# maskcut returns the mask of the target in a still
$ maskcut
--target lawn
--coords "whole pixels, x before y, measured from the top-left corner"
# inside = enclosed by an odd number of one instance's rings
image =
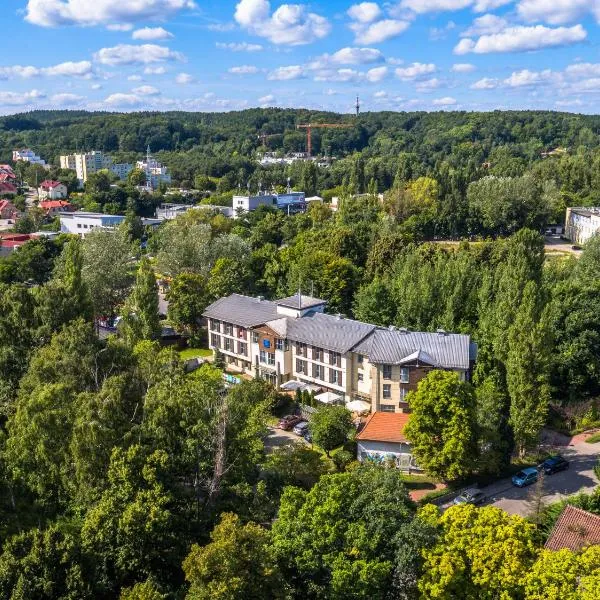
[[[210,349],[202,348],[188,348],[179,352],[181,360],[187,360],[192,358],[201,357],[203,358],[210,357],[214,354]]]

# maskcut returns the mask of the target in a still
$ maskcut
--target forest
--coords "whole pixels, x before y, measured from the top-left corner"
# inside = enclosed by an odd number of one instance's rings
[[[233,220],[208,209],[193,209],[154,230],[145,230],[139,218],[166,197],[140,194],[131,180],[114,187],[102,177],[93,178],[73,202],[127,215],[119,229],[95,231],[81,238],[35,239],[0,260],[0,561],[0,597],[15,600],[182,600],[294,599],[379,600],[474,598],[591,600],[600,594],[600,546],[577,553],[542,549],[563,505],[550,505],[523,519],[492,507],[457,506],[442,512],[435,505],[410,499],[410,480],[393,468],[357,463],[353,430],[346,409],[320,414],[314,446],[295,445],[273,452],[262,443],[285,399],[263,380],[253,380],[225,389],[219,360],[188,374],[177,349],[161,346],[157,278],[169,279],[167,322],[198,348],[207,343],[200,317],[209,302],[233,292],[274,298],[297,292],[299,281],[328,302],[328,311],[379,325],[469,333],[479,349],[470,383],[435,369],[407,399],[413,411],[407,433],[426,475],[451,485],[500,477],[535,459],[543,427],[572,432],[600,425],[600,238],[592,238],[579,257],[546,251],[541,230],[571,205],[593,205],[600,190],[599,118],[555,113],[361,114],[354,127],[315,135],[316,147],[338,157],[331,167],[259,168],[254,155],[261,145],[256,132],[286,132],[267,141],[273,151],[302,149],[304,135],[294,129],[298,121],[350,119],[337,115],[268,109],[226,114],[105,114],[38,112],[0,120],[2,157],[23,144],[50,158],[85,146],[135,159],[149,143],[181,183],[210,182],[222,199],[247,179],[278,184],[297,169],[298,185],[339,193],[339,210],[317,202],[304,214],[291,215],[266,207]],[[568,501],[600,515],[600,491]],[[98,336],[98,322],[120,318],[117,335]],[[543,159],[540,152],[557,147],[566,151]]]

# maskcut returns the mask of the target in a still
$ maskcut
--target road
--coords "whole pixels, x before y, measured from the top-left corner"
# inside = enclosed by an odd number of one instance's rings
[[[285,431],[274,427],[268,426],[269,432],[264,441],[265,447],[267,451],[295,442],[307,443],[303,438],[295,434],[291,431]]]
[[[600,443],[588,444],[579,437],[575,437],[568,445],[553,446],[557,451],[571,462],[568,470],[544,478],[544,487],[545,493],[543,499],[545,504],[553,503],[581,491],[589,493],[600,483],[592,470],[597,461],[600,453]],[[482,489],[488,499],[486,504],[496,506],[512,514],[527,516],[533,511],[529,499],[535,486],[534,485],[524,488],[518,488],[512,485],[510,477],[494,483]]]

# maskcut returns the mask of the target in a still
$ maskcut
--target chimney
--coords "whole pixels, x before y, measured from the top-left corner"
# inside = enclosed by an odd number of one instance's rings
[[[400,327],[399,329],[398,327],[398,331],[404,334],[408,334],[410,331],[409,329],[404,327]]]
[[[395,331],[398,329],[393,325],[389,325],[388,329],[390,330],[388,331]]]
[[[439,328],[441,329],[437,329],[437,334],[440,336],[446,336],[447,334],[447,332],[443,329]]]
[[[343,320],[345,317],[345,315],[341,313],[337,313],[336,315],[336,319],[339,320]]]
[[[257,299],[260,303],[261,302],[264,300],[264,296],[260,295],[262,296],[258,296]]]

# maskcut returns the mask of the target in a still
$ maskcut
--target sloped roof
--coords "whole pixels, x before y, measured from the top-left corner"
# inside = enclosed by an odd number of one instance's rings
[[[236,294],[231,295],[217,300],[205,309],[203,316],[218,320],[222,320],[245,328],[258,326],[278,318],[277,305],[273,302],[252,297]]]
[[[570,505],[566,505],[558,519],[544,547],[550,550],[559,550],[565,548],[577,551],[591,545],[600,544],[600,517],[594,514]]]
[[[285,298],[283,298],[275,301],[276,304],[285,307],[297,309],[305,309],[326,304],[326,300],[325,300],[297,293],[293,295]]]
[[[40,188],[45,189],[52,189],[59,186],[64,185],[61,182],[53,180],[45,180],[40,184]]]
[[[373,333],[354,348],[356,352],[366,355],[373,364],[406,364],[411,359],[444,368],[468,369],[470,356],[470,337],[466,335],[446,333],[413,332],[404,330],[377,328]]]
[[[311,345],[341,353],[346,353],[373,331],[376,326],[345,318],[313,311],[306,313],[302,318],[289,319],[288,323],[287,336],[290,340]]]
[[[408,421],[410,415],[402,413],[374,412],[370,415],[362,430],[356,436],[357,440],[386,442],[393,443],[406,443],[407,441],[403,433],[404,428]]]
[[[0,192],[10,192],[12,193],[17,191],[17,189],[13,184],[6,182],[0,182]]]
[[[267,326],[277,333],[280,337],[285,338],[287,335],[287,320],[286,316],[281,318],[266,322],[265,325]]]

